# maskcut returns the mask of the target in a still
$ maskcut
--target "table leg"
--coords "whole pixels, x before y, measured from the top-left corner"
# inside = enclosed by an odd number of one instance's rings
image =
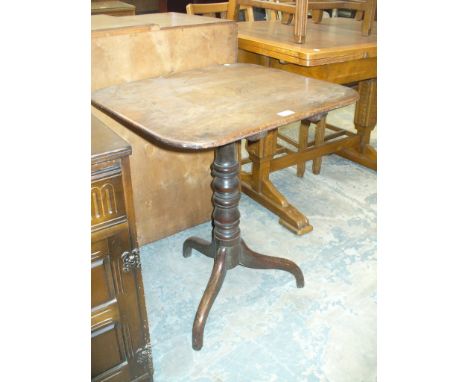
[[[316,123],[315,134],[314,142],[315,140],[315,145],[319,145],[324,143],[325,134],[326,122],[326,116],[317,121]],[[314,159],[313,160],[312,170],[313,174],[317,175],[320,174],[321,166],[322,162],[322,158],[321,156]]]
[[[239,179],[239,164],[237,158],[237,152],[235,142],[216,149],[214,162],[212,168],[214,194],[213,199],[214,204],[212,242],[191,236],[183,243],[183,257],[190,257],[193,248],[214,259],[213,269],[207,286],[199,305],[195,318],[192,331],[192,346],[194,350],[200,350],[203,345],[203,337],[204,329],[210,310],[215,299],[222,286],[227,270],[231,269],[238,265],[259,269],[277,269],[287,271],[294,275],[297,287],[304,287],[304,280],[302,272],[298,266],[290,260],[262,255],[250,250],[241,238],[239,225],[240,217],[238,206],[240,198]]]
[[[358,89],[360,97],[356,105],[354,124],[360,138],[360,142],[358,146],[341,150],[337,154],[374,170],[377,170],[377,151],[369,144],[371,132],[375,128],[377,120],[377,109],[376,105],[377,99],[377,78],[372,79],[359,82]]]
[[[298,152],[303,152],[309,147],[308,136],[309,131],[310,123],[314,123],[316,125],[315,128],[314,145],[320,145],[324,143],[326,123],[326,119],[327,113],[325,113],[302,120],[299,128],[298,147]],[[312,170],[313,174],[318,175],[320,172],[322,161],[322,157],[320,156],[313,160]],[[296,171],[298,177],[303,177],[305,170],[306,160],[298,160],[297,163],[297,173]]]
[[[247,147],[249,157],[252,162],[252,170],[250,174],[243,172],[241,173],[242,187],[242,191],[256,201],[261,204],[280,217],[279,223],[295,233],[301,235],[311,231],[313,228],[309,223],[308,219],[298,210],[288,202],[286,198],[279,192],[269,179],[270,169],[270,163],[276,151],[277,133],[277,129],[267,133],[266,137],[254,142],[248,142]]]
[[[317,9],[313,9],[312,12],[312,21],[315,23],[320,23],[322,21],[323,17],[323,12],[325,11]]]
[[[298,151],[303,152],[308,146],[308,140],[309,130],[311,122],[307,118],[301,121],[299,128],[298,145]],[[298,177],[303,177],[305,172],[306,162],[305,160],[298,160],[296,167],[296,173]]]

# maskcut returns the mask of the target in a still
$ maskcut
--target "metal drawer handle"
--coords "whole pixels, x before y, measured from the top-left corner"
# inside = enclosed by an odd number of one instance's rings
[[[125,251],[121,256],[123,263],[123,271],[125,272],[129,272],[134,269],[141,268],[141,262],[140,260],[139,249],[137,248],[130,251],[132,252]]]

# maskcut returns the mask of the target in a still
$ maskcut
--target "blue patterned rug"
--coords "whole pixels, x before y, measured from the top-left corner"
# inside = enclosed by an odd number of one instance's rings
[[[302,268],[306,287],[297,290],[293,276],[285,272],[272,270],[253,270],[238,266],[228,272],[223,286],[212,308],[205,328],[204,347],[198,352],[191,350],[191,333],[194,316],[212,269],[212,260],[194,251],[191,258],[182,258],[182,244],[185,238],[194,235],[210,240],[211,223],[202,224],[141,248],[141,258],[156,381],[204,382],[291,381],[370,382],[376,379],[376,172],[333,155],[324,158],[320,176],[313,175],[309,161],[304,178],[296,178],[294,167],[272,173],[271,180],[290,202],[308,217],[315,230],[299,238],[278,224],[278,217],[243,194],[240,203],[242,235],[249,247],[258,252],[292,259]],[[353,109],[348,108],[333,116],[350,124]],[[289,132],[295,135],[295,126]]]

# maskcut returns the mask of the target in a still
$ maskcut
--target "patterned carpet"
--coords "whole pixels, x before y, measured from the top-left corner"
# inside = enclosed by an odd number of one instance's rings
[[[152,344],[155,381],[234,382],[252,381],[369,382],[376,379],[376,172],[333,155],[324,158],[321,175],[313,176],[309,161],[304,178],[296,178],[294,167],[272,173],[271,180],[290,202],[308,217],[315,230],[299,238],[280,225],[276,216],[243,194],[240,204],[242,234],[247,244],[257,252],[292,259],[302,268],[306,287],[297,290],[293,276],[285,272],[272,270],[255,270],[239,267],[229,271],[209,316],[205,330],[204,347],[198,352],[191,349],[191,332],[194,315],[211,272],[212,260],[194,251],[191,258],[182,258],[182,244],[185,238],[194,235],[210,240],[211,224],[206,223],[142,247],[141,252],[143,275]],[[329,114],[329,122],[352,128],[353,106]],[[296,135],[296,125],[284,128],[286,134]],[[376,146],[374,135],[371,143]]]

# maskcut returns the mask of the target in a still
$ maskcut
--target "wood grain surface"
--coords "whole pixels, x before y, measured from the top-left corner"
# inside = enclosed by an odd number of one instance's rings
[[[360,22],[352,19],[340,18],[331,18],[323,20],[321,24],[307,23],[307,38],[304,44],[295,44],[291,25],[283,24],[279,21],[268,21],[242,22],[238,23],[238,38],[239,48],[256,53],[304,66],[314,66],[373,57],[377,57],[377,36],[375,32],[369,36],[362,36]]]
[[[198,149],[218,147],[316,114],[326,112],[355,102],[358,97],[357,92],[349,88],[301,76],[283,71],[250,64],[232,64],[230,65],[217,65],[161,77],[127,83],[95,91],[92,95],[93,105],[126,126],[153,140],[179,148]]]

